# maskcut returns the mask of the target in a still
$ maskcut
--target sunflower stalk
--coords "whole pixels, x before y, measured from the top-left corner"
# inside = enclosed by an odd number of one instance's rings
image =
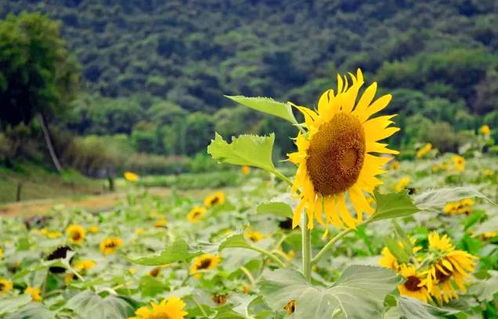
[[[309,283],[311,280],[311,260],[312,262],[311,255],[311,231],[308,227],[308,218],[307,214],[303,214],[301,227],[302,231],[302,251],[303,273],[305,278]]]

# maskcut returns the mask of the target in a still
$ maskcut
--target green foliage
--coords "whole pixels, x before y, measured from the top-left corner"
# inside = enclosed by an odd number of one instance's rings
[[[383,311],[383,303],[385,296],[395,288],[397,280],[395,274],[389,270],[383,268],[368,266],[353,265],[345,269],[340,278],[330,287],[314,286],[308,283],[301,274],[295,271],[285,269],[266,272],[262,286],[263,295],[265,300],[274,311],[282,311],[285,305],[292,300],[296,301],[295,317],[300,318],[321,319],[330,317],[334,314],[338,314],[340,318],[380,318]]]
[[[167,247],[159,254],[153,256],[149,256],[136,258],[130,258],[130,261],[136,264],[151,266],[156,266],[169,264],[174,262],[183,261],[189,261],[194,257],[200,254],[200,252],[192,252],[188,244],[183,239],[178,239],[172,243]]]
[[[42,113],[46,116],[56,116],[67,108],[70,101],[74,99],[79,80],[78,65],[66,49],[66,45],[60,36],[60,24],[43,15],[35,13],[33,14],[23,13],[18,16],[10,15],[4,20],[0,20],[0,64],[2,68],[0,74],[0,117],[2,124],[16,125],[22,122],[29,123],[36,114]]]
[[[231,144],[227,143],[219,134],[216,134],[215,138],[208,147],[207,151],[215,159],[223,163],[226,163],[238,165],[244,165],[258,167],[272,173],[276,171],[275,167],[272,160],[272,152],[275,135],[265,136],[242,135],[238,137],[234,137]]]
[[[403,191],[399,193],[382,194],[377,192],[375,194],[376,210],[372,218],[373,221],[381,220],[386,219],[390,219],[412,215],[420,210],[413,203],[411,198],[406,191]]]
[[[279,117],[292,123],[293,124],[298,124],[292,112],[291,105],[278,102],[270,98],[262,97],[255,97],[233,96],[225,96],[228,98],[238,103],[250,108]]]

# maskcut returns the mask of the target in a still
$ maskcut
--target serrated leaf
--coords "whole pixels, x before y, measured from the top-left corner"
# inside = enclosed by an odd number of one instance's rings
[[[472,186],[465,186],[463,187],[453,187],[430,190],[424,192],[415,196],[414,199],[414,203],[420,210],[437,212],[441,212],[445,205],[450,202],[455,202],[461,200],[465,198],[483,198],[489,201],[487,197]]]
[[[435,319],[440,318],[443,316],[454,315],[460,313],[460,311],[451,309],[443,308],[439,308],[423,302],[413,298],[401,296],[398,298],[397,309],[400,316],[407,319]]]
[[[138,264],[150,266],[154,266],[165,265],[170,263],[189,260],[192,258],[201,254],[201,252],[195,252],[191,251],[189,245],[182,239],[178,239],[168,246],[165,250],[158,254],[136,258],[128,258],[130,262]]]
[[[292,208],[287,204],[283,202],[267,202],[259,205],[256,210],[258,214],[267,214],[269,213],[274,214],[279,216],[292,218],[293,214]]]
[[[231,143],[226,142],[217,132],[215,138],[210,144],[207,149],[207,151],[212,157],[220,162],[229,164],[253,166],[263,169],[269,172],[274,172],[275,168],[272,159],[272,152],[275,135],[271,134],[268,136],[242,135],[238,137],[233,137]]]
[[[403,217],[411,215],[415,213],[420,210],[413,203],[411,198],[406,191],[404,191],[397,193],[393,193],[383,194],[376,192],[374,194],[376,202],[376,210],[372,218],[373,221]]]
[[[498,271],[492,270],[488,271],[490,277],[484,280],[480,280],[470,287],[470,292],[475,295],[479,301],[493,301],[494,295],[498,293]]]
[[[112,295],[103,298],[93,292],[85,291],[79,293],[71,298],[67,303],[66,308],[73,310],[76,313],[82,318],[118,319],[127,318],[128,316],[133,314],[133,308],[124,300],[116,296]]]
[[[279,117],[288,121],[294,124],[298,124],[292,112],[292,108],[289,104],[278,102],[270,98],[264,97],[256,97],[234,96],[225,96],[228,98],[240,104],[245,106],[256,110],[262,112]]]
[[[253,248],[246,240],[242,234],[237,234],[228,237],[220,244],[218,250],[221,251],[224,249],[229,248],[244,248],[251,249]]]
[[[30,303],[32,299],[30,295],[24,294],[19,296],[13,297],[3,297],[0,301],[0,315],[4,315],[15,312],[16,311],[21,307],[22,307]]]
[[[295,318],[318,319],[331,318],[333,314],[338,312],[338,317],[347,318],[381,318],[383,311],[383,302],[386,295],[396,288],[397,276],[391,271],[384,268],[360,265],[355,265],[347,268],[343,273],[340,279],[330,288],[318,286],[313,286],[305,280],[301,273],[287,269],[282,269],[271,272],[267,270],[264,275],[265,280],[262,284],[261,290],[265,301],[275,311],[283,311],[283,307],[292,300],[296,300]]]

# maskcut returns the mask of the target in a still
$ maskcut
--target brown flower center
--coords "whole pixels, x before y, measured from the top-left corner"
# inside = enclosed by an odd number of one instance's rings
[[[342,113],[338,113],[328,122],[321,125],[318,131],[311,139],[308,152],[307,165],[307,169],[315,190],[324,196],[334,195],[343,192],[353,185],[357,180],[364,162],[365,152],[365,134],[362,125],[358,119],[350,114]]]
[[[82,237],[81,233],[77,231],[72,233],[72,237],[73,241],[77,241],[81,239]]]
[[[106,248],[115,248],[117,245],[114,241],[112,242],[110,242],[106,244],[105,245]]]
[[[218,203],[220,200],[218,196],[214,197],[212,200],[211,198],[210,205],[214,205]]]
[[[442,266],[441,266],[448,275],[447,275],[440,270],[436,268],[436,272],[435,275],[437,280],[441,283],[447,281],[451,276],[451,271],[449,271],[446,267]]]
[[[4,285],[5,284],[0,282],[0,291],[4,291],[4,290],[6,286]]]
[[[414,276],[409,276],[404,284],[405,287],[410,291],[417,291],[421,289],[422,288],[418,286],[421,282],[421,281],[418,277]]]
[[[210,267],[211,263],[211,259],[204,259],[206,260],[202,260],[202,261],[198,267],[199,270],[206,269],[208,269]]]

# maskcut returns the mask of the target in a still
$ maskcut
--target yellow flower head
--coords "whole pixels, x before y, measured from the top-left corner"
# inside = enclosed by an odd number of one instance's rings
[[[88,232],[91,233],[95,233],[99,232],[100,228],[98,226],[94,225],[93,224],[90,228],[89,226]]]
[[[96,266],[96,262],[92,260],[82,260],[77,262],[76,262],[74,266],[75,269],[81,271],[86,271],[91,269],[95,267]]]
[[[241,167],[241,171],[243,175],[247,175],[250,174],[251,168],[248,166],[245,165]]]
[[[140,235],[144,233],[145,231],[145,229],[141,228],[136,228],[134,232],[135,235]]]
[[[359,98],[358,93],[364,82],[362,72],[358,70],[356,76],[350,74],[352,83],[338,74],[338,91],[328,90],[320,97],[317,111],[308,108],[294,105],[304,116],[305,121],[303,131],[298,134],[296,141],[298,151],[289,155],[289,160],[298,166],[292,189],[300,201],[294,212],[293,227],[298,225],[304,208],[308,216],[308,228],[313,228],[314,218],[322,225],[331,223],[337,227],[355,228],[363,219],[363,213],[372,214],[374,210],[367,201],[365,194],[372,194],[375,187],[382,183],[376,176],[384,172],[383,167],[391,158],[370,154],[372,153],[397,154],[398,152],[387,148],[387,144],[378,142],[397,132],[399,128],[391,127],[393,115],[378,116],[372,119],[372,116],[385,108],[391,100],[391,95],[385,95],[374,101],[377,84],[373,82]],[[350,201],[356,214],[351,214],[345,199]]]
[[[430,249],[434,249],[441,252],[448,252],[454,250],[454,247],[450,238],[446,235],[440,236],[437,232],[433,232],[428,235],[429,247]]]
[[[127,171],[123,173],[125,179],[130,182],[137,182],[140,178],[138,174],[128,171]]]
[[[409,177],[403,177],[397,182],[394,188],[396,192],[399,192],[406,188],[407,185],[411,182],[411,178]]]
[[[111,254],[115,254],[117,249],[122,246],[124,244],[121,238],[108,238],[101,241],[100,246],[100,251],[104,254],[106,255]]]
[[[148,306],[144,306],[135,311],[135,317],[129,317],[129,319],[184,319],[188,313],[183,308],[187,305],[180,298],[173,296],[167,299],[163,300],[158,304],[153,302]]]
[[[153,225],[158,228],[165,227],[167,223],[167,219],[166,218],[163,218],[156,220]]]
[[[85,230],[82,226],[78,225],[72,225],[67,228],[66,232],[70,240],[71,241],[75,243],[80,244],[84,241],[85,235]]]
[[[245,237],[253,242],[257,242],[261,241],[264,237],[264,236],[261,232],[255,231],[246,231],[245,233]]]
[[[429,297],[429,293],[427,288],[424,284],[424,276],[416,271],[416,269],[414,266],[400,265],[400,274],[405,280],[403,284],[398,285],[398,289],[401,295],[402,295],[418,299],[422,301],[427,302]]]
[[[396,258],[391,252],[388,247],[384,247],[381,252],[382,253],[382,257],[380,258],[379,263],[382,267],[393,269],[393,270],[398,271],[399,269],[399,264]]]
[[[41,292],[40,288],[27,287],[25,290],[25,294],[30,294],[32,297],[32,301],[39,302],[41,302],[42,301]]]
[[[12,282],[4,278],[0,278],[0,295],[7,294],[11,289],[12,291],[13,286]]]
[[[463,172],[465,169],[465,160],[462,156],[456,155],[455,154],[452,158],[452,160],[454,164],[455,169],[459,172]]]
[[[2,259],[3,255],[3,250],[0,246],[0,259]]]
[[[482,234],[482,238],[485,240],[496,237],[498,237],[498,231],[490,231],[492,232],[487,232]]]
[[[466,285],[471,273],[475,270],[477,257],[474,256],[462,250],[454,250],[446,253],[430,267],[427,273],[426,284],[431,295],[440,303],[445,303],[458,296],[458,289],[464,292],[466,291]]]
[[[206,208],[199,206],[198,207],[194,207],[188,214],[187,216],[187,220],[192,223],[196,223],[202,219],[205,215],[207,212]]]
[[[286,312],[290,315],[294,313],[296,309],[296,300],[292,300],[283,307]]]
[[[219,191],[206,197],[204,200],[204,205],[208,207],[211,207],[219,204],[223,204],[225,201],[225,196],[223,192]]]
[[[53,239],[58,238],[62,236],[61,232],[57,231],[52,231],[45,228],[41,228],[43,229],[40,229],[40,233],[41,233],[47,237],[48,238]]]
[[[465,199],[455,202],[451,202],[445,205],[442,211],[448,214],[470,214],[472,211],[471,205],[472,207],[475,203],[474,199],[469,198],[465,198]]]
[[[481,125],[480,132],[481,134],[486,136],[490,135],[491,131],[489,126],[487,125],[483,125],[482,127]]]
[[[190,271],[193,276],[197,278],[200,278],[202,270],[203,271],[213,269],[217,267],[220,262],[220,257],[215,255],[209,254],[203,254],[203,255],[196,257],[193,261],[190,267]]]
[[[432,150],[432,144],[430,143],[428,143],[424,145],[424,146],[417,150],[416,155],[417,158],[421,158],[423,157],[427,154]]]

